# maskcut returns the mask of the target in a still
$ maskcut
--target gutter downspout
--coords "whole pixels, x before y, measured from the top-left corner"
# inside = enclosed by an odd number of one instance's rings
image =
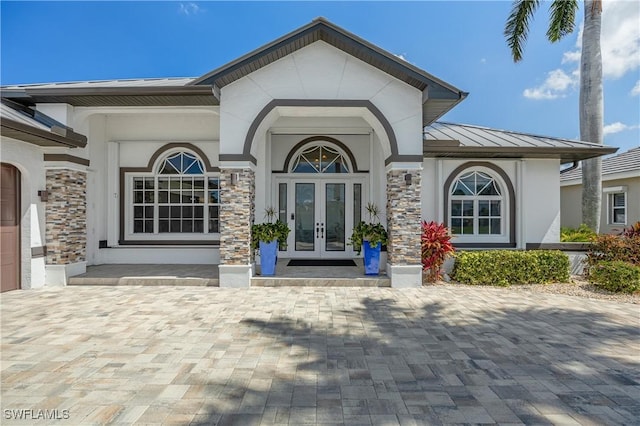
[[[578,160],[576,161],[574,161],[572,166],[569,167],[560,171],[560,173],[561,175],[567,172],[574,170],[579,167],[580,161]]]

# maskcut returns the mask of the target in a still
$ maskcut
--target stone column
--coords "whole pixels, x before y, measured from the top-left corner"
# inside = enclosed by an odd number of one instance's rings
[[[404,168],[394,169],[392,165],[387,167],[387,214],[389,241],[387,248],[387,273],[391,280],[392,287],[418,287],[422,285],[421,246],[421,165],[416,165],[416,168],[406,168],[406,163]]]
[[[251,237],[251,226],[254,221],[255,197],[255,174],[253,170],[248,168],[222,168],[220,175],[220,250],[219,283],[220,287],[250,287],[253,271],[253,265],[252,252],[250,247]]]
[[[87,238],[86,215],[86,172],[72,169],[60,168],[62,169],[47,169],[46,174],[46,187],[48,194],[45,210],[46,231],[45,229],[47,251],[46,258],[46,283],[53,285],[66,285],[68,277],[86,272],[86,248]]]

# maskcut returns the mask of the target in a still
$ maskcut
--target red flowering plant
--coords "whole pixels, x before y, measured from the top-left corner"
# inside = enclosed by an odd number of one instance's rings
[[[430,222],[422,221],[421,248],[421,252],[423,269],[426,273],[427,281],[434,282],[441,278],[440,270],[446,259],[454,254],[454,248],[451,242],[452,235],[450,233],[448,228],[442,223],[438,223],[433,221]]]
[[[639,221],[627,228],[622,232],[622,235],[629,238],[636,237],[640,237],[640,221]]]

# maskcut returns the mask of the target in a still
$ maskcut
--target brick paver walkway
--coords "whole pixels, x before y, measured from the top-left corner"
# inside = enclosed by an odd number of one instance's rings
[[[633,424],[640,418],[640,314],[638,306],[552,295],[517,293],[494,289],[445,286],[406,290],[370,288],[275,288],[229,289],[192,287],[71,287],[62,289],[12,292],[1,294],[2,354],[1,424],[7,424],[231,424],[392,424],[489,423],[516,424]],[[41,420],[48,415],[59,419]]]

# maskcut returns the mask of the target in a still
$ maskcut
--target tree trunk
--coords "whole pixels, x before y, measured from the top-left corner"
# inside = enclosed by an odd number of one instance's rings
[[[580,126],[580,139],[584,141],[601,144],[603,143],[603,97],[602,64],[600,40],[601,36],[601,0],[584,0],[585,16],[582,44],[580,82],[580,100],[579,104]],[[583,161],[582,170],[582,221],[594,231],[599,232],[602,201],[602,161],[601,157]]]

